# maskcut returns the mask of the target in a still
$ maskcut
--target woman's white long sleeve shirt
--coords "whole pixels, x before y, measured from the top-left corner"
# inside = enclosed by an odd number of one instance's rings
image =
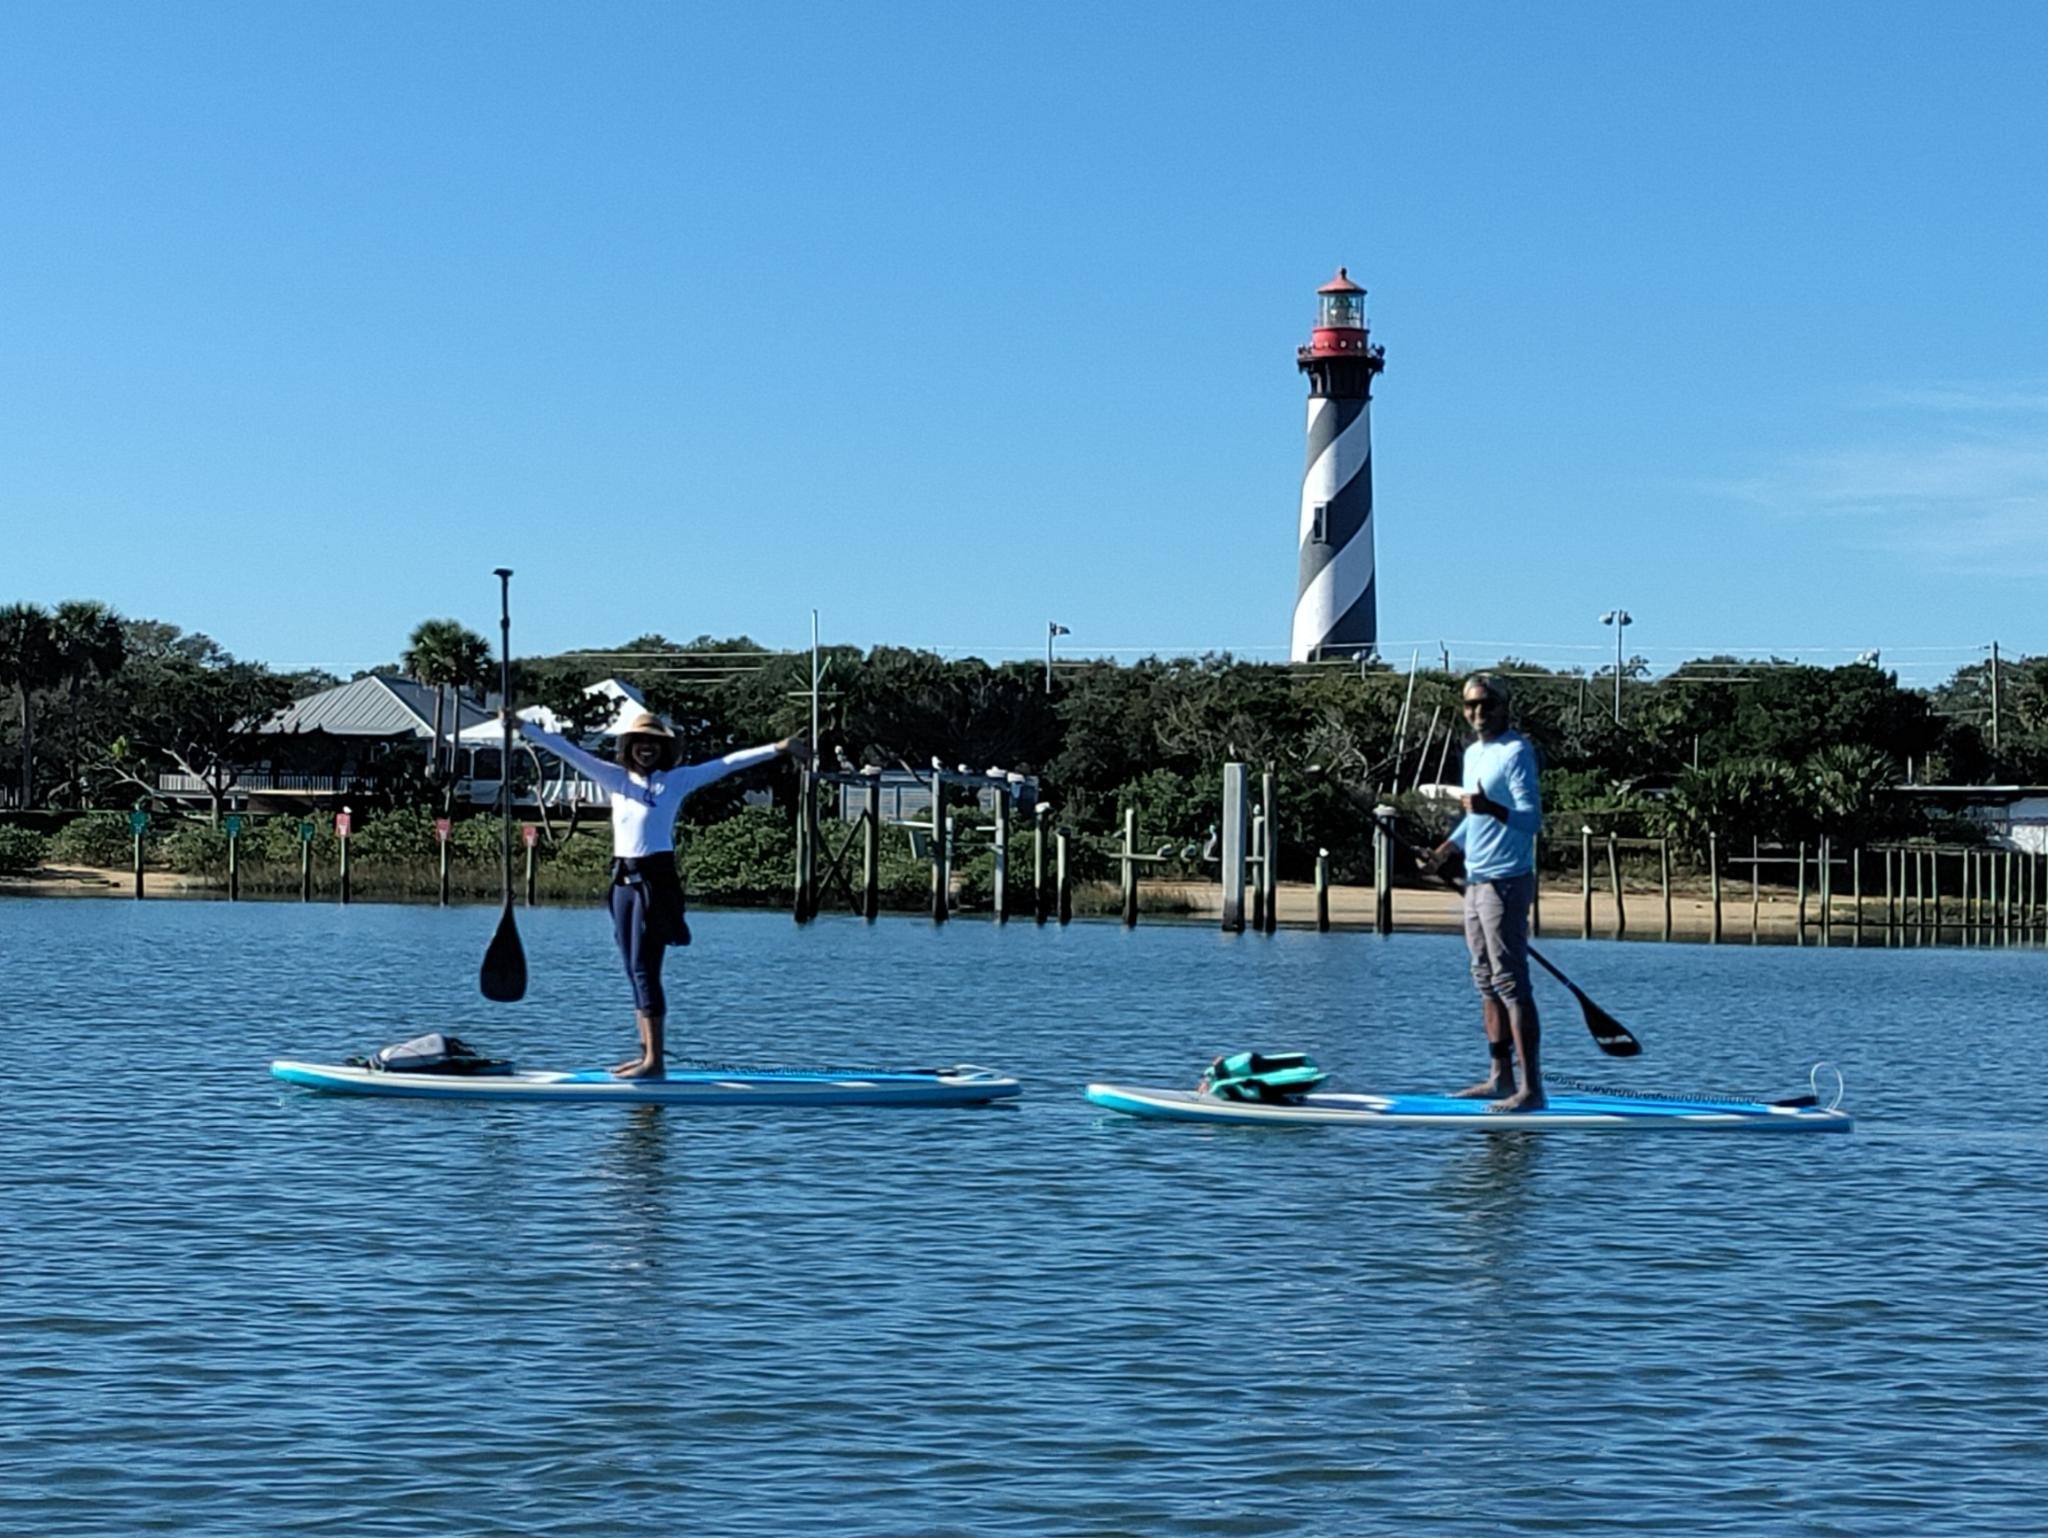
[[[637,775],[531,723],[520,722],[523,737],[562,759],[609,793],[615,858],[635,858],[674,850],[674,825],[686,799],[695,791],[726,776],[774,759],[779,749],[772,745],[736,751],[718,759],[657,772],[651,776]]]

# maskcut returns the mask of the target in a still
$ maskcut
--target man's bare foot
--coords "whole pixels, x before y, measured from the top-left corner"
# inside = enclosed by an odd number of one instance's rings
[[[613,1077],[624,1079],[653,1079],[657,1080],[665,1078],[665,1066],[660,1061],[650,1062],[641,1060],[633,1063],[623,1065],[613,1070]]]
[[[1503,1078],[1495,1077],[1453,1092],[1450,1098],[1472,1098],[1494,1100],[1513,1094],[1516,1086],[1512,1077]]]
[[[613,1077],[627,1077],[636,1075],[645,1062],[644,1056],[640,1056],[617,1065],[608,1070]]]
[[[1546,1107],[1547,1099],[1541,1088],[1528,1088],[1489,1104],[1488,1111],[1503,1113],[1540,1111]]]

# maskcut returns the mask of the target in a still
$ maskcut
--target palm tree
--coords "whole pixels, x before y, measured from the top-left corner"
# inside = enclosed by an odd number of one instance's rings
[[[52,640],[50,615],[38,606],[17,602],[0,608],[0,686],[15,689],[21,723],[21,763],[20,804],[26,808],[33,799],[33,731],[32,694],[54,682],[55,655]]]
[[[89,600],[69,600],[57,605],[51,623],[54,681],[66,686],[69,708],[68,728],[73,746],[70,783],[81,806],[84,800],[83,772],[76,752],[80,698],[86,681],[107,678],[120,670],[128,656],[127,638],[121,618],[105,604]]]
[[[418,683],[435,688],[434,748],[430,766],[430,779],[440,778],[446,689],[481,682],[487,675],[491,655],[488,640],[452,619],[429,619],[417,625],[401,658],[401,667]],[[451,768],[454,756],[452,745],[448,754]],[[459,709],[456,722],[459,735]]]

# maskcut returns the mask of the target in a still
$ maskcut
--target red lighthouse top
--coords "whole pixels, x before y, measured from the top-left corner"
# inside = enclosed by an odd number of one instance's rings
[[[1365,289],[1348,278],[1348,270],[1340,266],[1336,278],[1318,288],[1318,316],[1309,347],[1303,350],[1305,356],[1322,357],[1367,354],[1369,346],[1365,309]]]

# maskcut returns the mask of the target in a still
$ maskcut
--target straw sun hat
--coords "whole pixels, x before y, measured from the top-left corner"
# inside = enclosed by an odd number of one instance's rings
[[[674,734],[670,727],[658,716],[643,709],[627,719],[619,726],[616,735],[621,738],[632,736],[651,736],[673,741]]]

